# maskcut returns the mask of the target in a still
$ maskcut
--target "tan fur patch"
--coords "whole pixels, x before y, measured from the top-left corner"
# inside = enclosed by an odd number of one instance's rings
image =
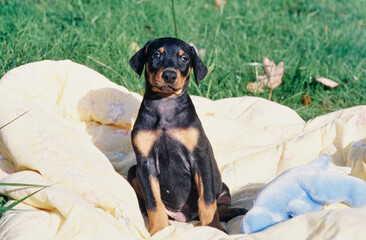
[[[170,129],[168,130],[168,134],[177,140],[182,144],[191,152],[194,150],[197,145],[199,137],[199,130],[193,127],[188,127],[190,128],[182,129]]]
[[[194,177],[198,192],[199,196],[198,203],[199,212],[199,216],[201,223],[203,226],[212,225],[216,225],[218,220],[217,208],[216,199],[215,199],[213,203],[209,204],[207,204],[204,200],[204,190],[203,186],[202,177],[197,173]]]
[[[136,146],[139,151],[144,157],[148,157],[152,147],[158,138],[159,136],[159,132],[155,131],[140,131],[134,136],[133,141],[134,145]]]
[[[156,204],[156,209],[151,210],[147,210],[148,216],[149,217],[150,233],[152,235],[169,225],[168,218],[168,216],[165,210],[165,207],[161,200],[161,196],[160,189],[159,181],[155,178],[151,176],[149,178],[153,194]]]
[[[148,64],[146,64],[148,75],[148,79],[154,90],[154,88],[163,86],[165,83],[163,79],[162,80],[163,69],[161,68],[159,68],[155,74],[150,72],[148,68]]]
[[[175,85],[174,83],[176,89],[182,89],[189,73],[188,74],[187,76],[183,77],[180,71],[178,71],[177,75],[177,79],[175,83]],[[190,73],[190,70],[189,71]]]
[[[162,46],[160,49],[159,47],[159,52],[162,54],[165,50]]]
[[[179,50],[179,56],[182,56],[185,52],[183,50]]]

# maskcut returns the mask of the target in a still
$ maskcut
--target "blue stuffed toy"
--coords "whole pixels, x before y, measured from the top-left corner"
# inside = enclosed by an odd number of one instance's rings
[[[324,154],[306,165],[292,168],[283,173],[266,185],[264,189],[260,192],[255,201],[253,207],[244,217],[241,223],[240,228],[241,233],[254,233],[298,215],[310,212],[321,210],[324,204],[330,204],[339,202],[343,202],[352,207],[362,207],[366,206],[366,183],[361,179],[333,170],[338,168],[333,164],[330,156]]]

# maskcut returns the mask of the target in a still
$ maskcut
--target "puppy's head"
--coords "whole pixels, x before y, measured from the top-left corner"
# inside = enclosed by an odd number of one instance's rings
[[[197,54],[193,47],[181,40],[173,38],[160,38],[150,41],[148,41],[143,48],[138,51],[130,60],[130,64],[134,71],[141,76],[145,65],[145,75],[147,87],[150,87],[153,92],[170,95],[172,94],[179,95],[188,85],[191,70],[193,67],[196,82],[197,84],[207,75],[207,68]]]

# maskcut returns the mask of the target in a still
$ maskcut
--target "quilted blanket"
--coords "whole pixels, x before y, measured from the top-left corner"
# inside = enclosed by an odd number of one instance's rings
[[[79,64],[67,60],[63,61],[44,61],[27,64],[16,68],[5,74],[0,81],[0,172],[0,182],[5,183],[23,183],[49,186],[16,206],[17,210],[4,213],[0,220],[0,239],[89,239],[282,239],[364,239],[366,235],[366,208],[350,208],[345,204],[332,204],[319,211],[300,215],[253,234],[239,234],[239,226],[243,216],[233,219],[224,225],[228,234],[209,227],[199,226],[199,222],[180,223],[170,220],[170,226],[151,237],[148,232],[147,218],[141,214],[135,193],[125,178],[129,167],[135,164],[135,157],[131,147],[130,134],[142,97],[114,83],[95,71]],[[257,194],[266,184],[287,169],[308,163],[322,154],[329,154],[336,165],[351,168],[351,175],[366,180],[366,106],[358,106],[327,114],[306,122],[294,111],[282,105],[256,97],[244,97],[223,99],[215,101],[193,96],[195,106],[210,141],[224,181],[230,188],[232,195],[232,206],[251,208]],[[0,193],[9,197],[8,205],[36,191],[40,187],[25,187],[0,185]]]

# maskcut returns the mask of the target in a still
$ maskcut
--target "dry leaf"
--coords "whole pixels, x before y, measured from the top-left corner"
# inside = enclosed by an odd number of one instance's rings
[[[322,77],[316,77],[316,80],[324,85],[329,87],[332,88],[337,87],[339,84],[336,82],[332,80]]]
[[[258,75],[257,77],[257,81],[258,80],[261,87],[263,87],[267,86],[268,82],[268,77],[265,75]]]
[[[273,89],[277,87],[282,83],[282,79],[284,72],[284,63],[282,62],[278,63],[278,65],[277,65],[266,57],[263,57],[262,62],[263,60],[263,67],[265,74],[266,75],[258,75],[257,77],[257,81],[255,82],[249,82],[246,87],[250,93],[262,93],[264,92],[263,88],[267,86],[270,90],[269,100],[270,99],[271,99]],[[257,66],[257,63],[253,63],[252,66]],[[256,69],[256,76],[257,74],[257,68]]]
[[[249,81],[246,87],[249,92],[252,93],[262,93],[264,92],[263,88],[259,86],[259,82],[253,82]]]
[[[273,67],[275,67],[275,63],[267,58],[267,57],[264,56],[262,59],[263,64],[264,66],[263,68],[266,75],[269,76],[271,73]]]
[[[265,73],[269,79],[269,81],[267,87],[271,89],[273,89],[277,87],[282,83],[282,79],[284,72],[284,63],[282,62],[278,63],[277,67],[276,64],[272,61],[267,58],[268,57],[263,57],[262,61],[263,61],[264,66],[263,68]]]
[[[134,52],[136,52],[140,50],[140,46],[135,42],[132,42],[130,45],[130,49]]]
[[[221,7],[221,5],[226,5],[227,4],[226,0],[215,0],[215,9],[216,11],[220,9]]]
[[[312,103],[312,99],[308,94],[308,93],[305,94],[301,96],[301,101],[303,105],[303,106],[307,106],[311,104]]]
[[[258,80],[260,81],[252,82],[248,82],[247,87],[246,85],[247,90],[251,93],[262,93],[264,92],[263,88],[266,86],[268,81],[267,76],[258,76]]]

